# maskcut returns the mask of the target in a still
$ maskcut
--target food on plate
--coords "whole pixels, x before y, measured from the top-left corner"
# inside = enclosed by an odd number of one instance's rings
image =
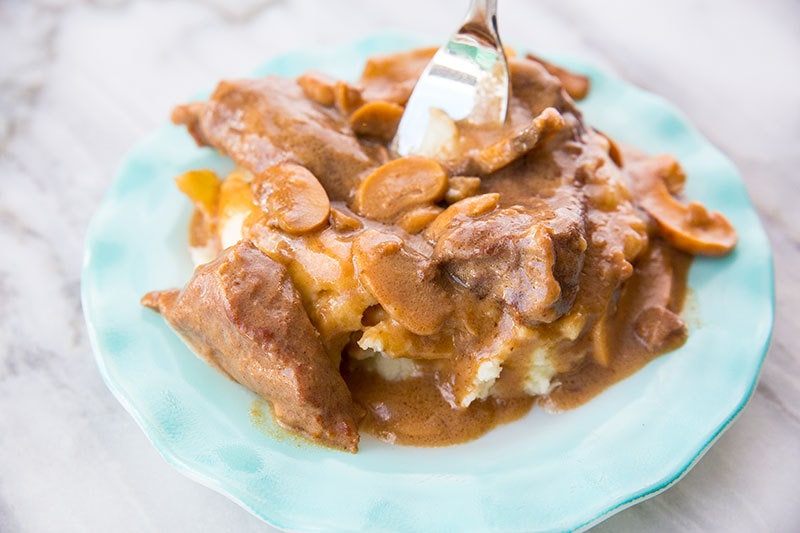
[[[680,197],[686,177],[677,160],[667,155],[652,157],[622,146],[585,123],[573,100],[588,92],[588,79],[531,56],[510,58],[511,95],[508,118],[502,128],[455,122],[435,110],[419,155],[395,158],[390,144],[411,89],[434,52],[433,48],[370,58],[358,83],[336,80],[314,71],[294,79],[275,77],[221,82],[209,100],[176,107],[172,121],[184,125],[200,146],[211,146],[234,161],[237,167],[222,180],[210,170],[192,170],[176,178],[179,187],[195,205],[188,242],[197,269],[184,288],[149,292],[141,301],[161,314],[194,350],[216,367],[270,402],[277,422],[321,443],[354,453],[362,430],[389,442],[417,445],[445,445],[472,440],[499,424],[521,418],[536,402],[552,412],[577,406],[686,340],[687,328],[680,316],[692,254],[725,255],[736,245],[736,232],[724,216]]]

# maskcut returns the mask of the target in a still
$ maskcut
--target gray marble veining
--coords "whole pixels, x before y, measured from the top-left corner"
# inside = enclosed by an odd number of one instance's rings
[[[164,462],[101,381],[92,358],[78,298],[84,231],[121,157],[139,139],[165,120],[172,105],[221,78],[246,74],[270,56],[298,47],[340,43],[383,30],[414,32],[440,42],[464,10],[466,2],[262,0],[153,1],[4,0],[0,2],[0,464],[0,531],[265,531],[265,525],[223,497],[181,476]],[[678,105],[739,167],[774,246],[777,281],[777,319],[773,343],[751,404],[687,477],[665,493],[621,513],[597,527],[597,531],[796,531],[800,525],[800,360],[800,208],[800,4],[795,0],[633,2],[576,0],[502,0],[499,13],[502,36],[507,43],[585,56]]]

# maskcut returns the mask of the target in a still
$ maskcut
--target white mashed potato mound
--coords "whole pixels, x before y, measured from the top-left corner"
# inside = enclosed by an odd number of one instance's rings
[[[376,352],[371,349],[351,350],[350,356],[366,362],[369,369],[377,373],[383,378],[389,381],[400,381],[411,378],[416,377],[420,375],[419,369],[414,360],[406,358],[392,358],[380,352]]]
[[[550,392],[552,385],[552,379],[556,372],[555,368],[551,362],[549,356],[549,352],[546,348],[538,347],[531,353],[531,363],[529,369],[527,378],[524,383],[524,391],[530,395],[544,395]]]
[[[476,399],[484,399],[490,395],[491,390],[502,370],[502,363],[499,359],[491,359],[484,361],[479,365],[470,391],[460,402],[461,407],[467,407]]]
[[[475,355],[482,360],[477,366],[472,380],[462,398],[456,402],[462,407],[467,407],[477,399],[484,399],[492,395],[494,386],[503,371],[503,363],[515,349],[533,334],[531,330],[522,326],[514,325],[515,335],[504,340],[495,339]],[[374,358],[374,365],[370,366],[386,380],[401,380],[413,376],[419,370],[412,359],[401,357],[390,357],[384,354],[385,347],[378,328],[368,328],[358,343],[360,347],[359,358]],[[527,357],[528,369],[523,388],[526,393],[532,396],[548,394],[552,387],[552,380],[557,372],[551,358],[554,354],[555,343],[538,344]],[[569,321],[569,327],[573,326],[574,321]],[[570,330],[567,335],[574,333]]]
[[[556,370],[549,357],[549,351],[545,348],[535,348],[530,357],[530,365],[527,377],[524,383],[524,391],[532,396],[549,394],[552,387],[552,378],[556,375]],[[460,403],[462,407],[466,407],[476,399],[484,399],[492,395],[493,388],[502,371],[502,361],[498,358],[483,361],[479,366],[469,394],[463,398]],[[369,350],[367,357],[371,357],[373,361],[372,369],[385,379],[391,381],[397,381],[410,378],[418,375],[418,369],[413,360],[406,358],[391,358],[381,353]]]

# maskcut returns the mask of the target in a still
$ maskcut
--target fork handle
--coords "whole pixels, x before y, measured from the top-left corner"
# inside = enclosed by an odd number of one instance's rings
[[[466,17],[462,26],[462,30],[483,38],[489,41],[496,41],[499,46],[500,43],[496,20],[497,6],[497,0],[472,0]]]

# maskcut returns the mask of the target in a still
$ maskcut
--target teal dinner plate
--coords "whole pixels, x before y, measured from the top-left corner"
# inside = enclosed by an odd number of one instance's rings
[[[696,258],[689,275],[690,294],[684,315],[691,331],[685,346],[660,358],[580,408],[556,415],[535,408],[528,416],[466,444],[441,448],[397,447],[364,435],[357,455],[321,448],[285,433],[274,424],[254,394],[225,377],[193,355],[157,314],[142,307],[138,300],[146,291],[182,286],[193,273],[186,241],[191,205],[176,188],[172,177],[188,169],[211,168],[224,173],[233,165],[210,149],[197,147],[184,129],[167,124],[130,150],[89,227],[82,280],[83,307],[97,363],[104,380],[166,460],[188,476],[220,492],[275,527],[304,531],[542,531],[583,529],[670,486],[686,473],[739,413],[752,394],[770,338],[774,311],[773,265],[767,239],[735,167],[669,103],[582,61],[552,56],[555,61],[591,76],[593,90],[580,105],[588,122],[623,143],[633,144],[651,154],[674,153],[688,172],[687,196],[725,214],[739,231],[740,241],[733,254],[721,259]],[[413,47],[418,39],[381,36],[346,46],[291,53],[273,59],[258,72],[294,76],[312,68],[355,80],[367,55]]]

